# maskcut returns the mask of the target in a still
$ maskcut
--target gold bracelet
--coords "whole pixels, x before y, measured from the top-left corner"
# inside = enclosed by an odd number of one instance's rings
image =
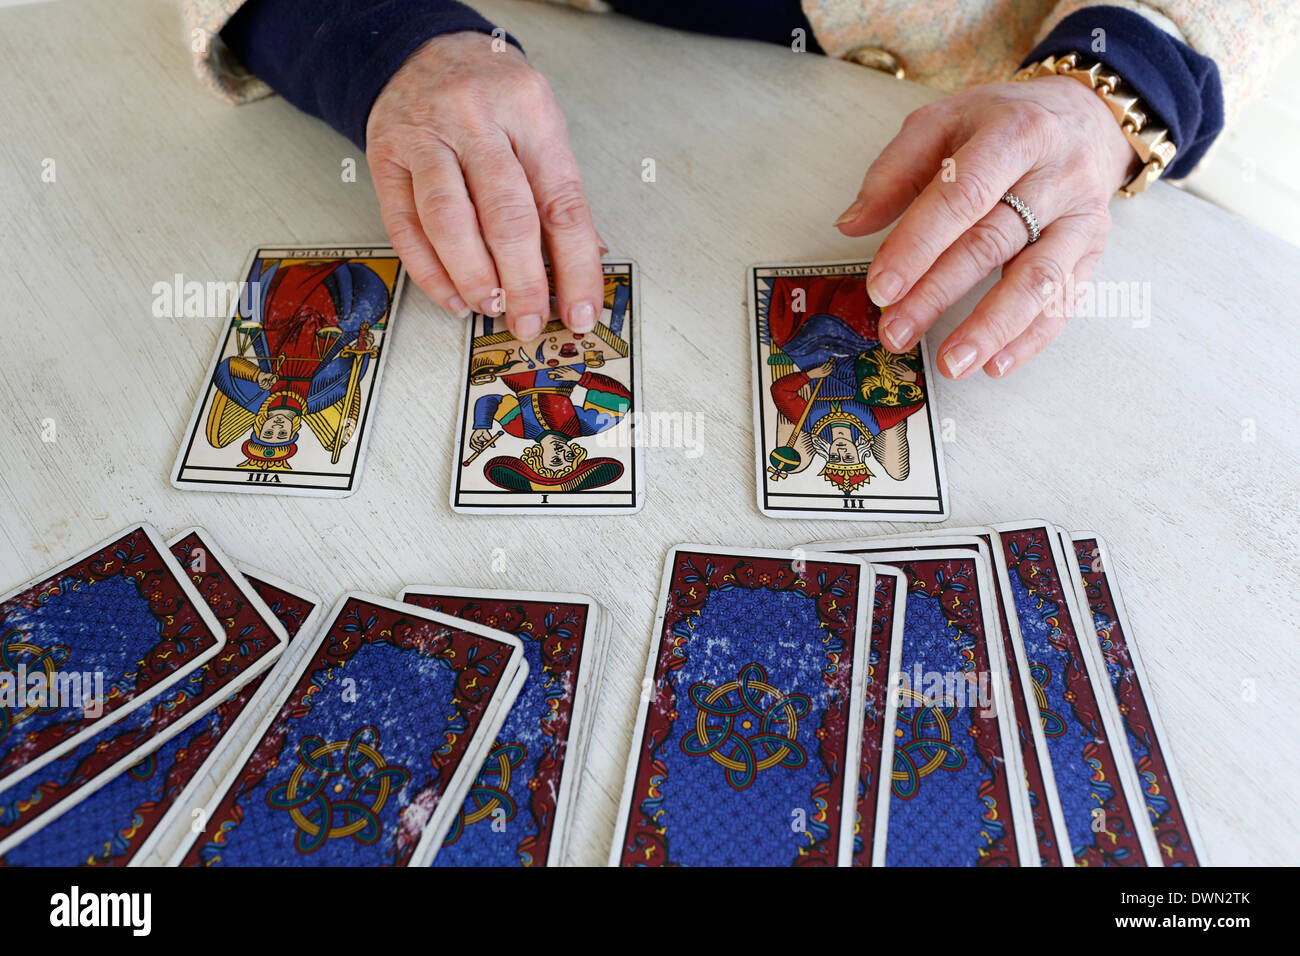
[[[1086,63],[1078,53],[1071,52],[1060,56],[1052,56],[1023,68],[1013,77],[1017,82],[1052,75],[1067,76],[1077,80],[1096,92],[1115,117],[1124,135],[1144,165],[1132,179],[1118,190],[1119,195],[1128,198],[1142,192],[1166,170],[1176,154],[1176,146],[1169,138],[1168,129],[1153,118],[1141,98],[1118,74],[1105,68],[1101,62]]]

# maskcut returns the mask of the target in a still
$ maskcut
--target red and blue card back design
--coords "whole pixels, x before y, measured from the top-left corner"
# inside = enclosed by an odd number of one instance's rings
[[[453,792],[457,808],[472,774],[461,769],[469,754],[476,771],[500,710],[512,701],[523,652],[515,637],[371,595],[349,594],[342,599],[296,673],[286,677],[280,705],[219,790],[205,828],[184,851],[180,861],[187,865],[409,865],[422,846],[445,795]]]
[[[1072,587],[1062,573],[1072,573],[1057,557],[1050,542],[1056,533],[1043,524],[997,526],[1024,647],[1028,660],[1054,778],[1071,843],[1074,865],[1143,866],[1147,860],[1136,827],[1141,824],[1118,765],[1104,708],[1112,705],[1099,695],[1093,683],[1087,650],[1081,645],[1066,589]]]
[[[474,592],[426,587],[405,589],[400,597],[406,602],[514,634],[522,643],[530,673],[469,793],[434,860],[433,866],[542,866],[558,864],[561,846],[556,833],[567,814],[567,803],[582,771],[581,756],[574,760],[574,735],[583,722],[574,705],[591,706],[585,697],[598,656],[592,631],[594,603],[588,598],[532,600],[502,592]]]
[[[223,630],[155,533],[142,524],[124,532],[63,567],[0,598],[0,787],[8,788],[168,689],[218,653],[224,643]],[[29,691],[44,685],[50,693],[37,696]]]
[[[180,742],[191,738],[193,722],[212,723],[199,717],[232,689],[246,684],[278,658],[286,639],[284,630],[269,614],[269,609],[247,588],[237,570],[227,567],[228,560],[199,529],[190,529],[173,542],[169,548],[224,629],[226,641],[219,654],[181,682],[45,766],[30,777],[0,793],[0,845],[7,846],[6,862],[14,866],[25,862],[43,865],[126,862],[141,845],[160,818],[158,802],[144,798],[141,806],[132,795],[145,796],[160,763],[178,752]],[[128,769],[123,762],[150,748],[156,750]],[[24,841],[13,847],[12,836]],[[160,750],[156,741],[166,738]]]
[[[889,736],[893,723],[887,717],[894,702],[889,692],[889,671],[900,649],[904,616],[906,585],[901,572],[889,567],[876,567],[875,572],[875,590],[871,619],[870,654],[864,700],[864,715],[857,802],[858,825],[854,841],[853,866],[872,866],[877,842],[877,829],[884,831],[884,820],[876,818],[883,793],[888,790],[891,778],[892,740]]]
[[[907,577],[907,595],[895,725],[886,853],[887,866],[1018,866],[1024,850],[1017,820],[1023,782],[1007,768],[1018,768],[1002,684],[1006,668],[992,642],[989,577],[978,555],[947,550],[926,555],[891,552],[872,554],[870,560],[895,566]]]
[[[1164,864],[1172,866],[1200,866],[1189,818],[1178,793],[1171,761],[1163,746],[1154,704],[1143,684],[1140,661],[1126,629],[1126,621],[1102,543],[1095,535],[1075,535],[1073,543],[1086,598],[1109,679],[1114,692],[1128,745],[1138,774],[1147,811]]]
[[[642,701],[611,858],[615,865],[848,865],[851,861],[868,644],[866,623],[874,589],[870,568],[858,559],[835,556],[682,546],[669,553]]]

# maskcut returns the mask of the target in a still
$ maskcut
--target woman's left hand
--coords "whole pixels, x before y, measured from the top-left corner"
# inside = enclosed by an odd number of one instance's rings
[[[1029,81],[988,84],[942,99],[911,113],[868,170],[857,198],[836,224],[848,236],[863,236],[881,229],[903,214],[876,254],[868,274],[868,294],[884,311],[880,325],[883,343],[897,353],[911,348],[940,315],[992,271],[1006,263],[1001,278],[938,350],[938,368],[955,380],[982,366],[989,375],[1001,377],[1040,352],[1063,328],[1072,305],[1061,300],[1068,277],[1077,285],[1087,280],[1103,250],[1110,223],[1108,200],[1136,169],[1137,158],[1105,103],[1084,85],[1069,77],[1046,77]],[[1001,198],[1007,191],[1016,194],[1037,217],[1042,235],[1029,249],[1026,224]]]

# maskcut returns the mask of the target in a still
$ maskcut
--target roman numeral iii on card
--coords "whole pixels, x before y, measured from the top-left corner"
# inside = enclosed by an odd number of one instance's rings
[[[202,387],[172,473],[172,485],[181,489],[332,496],[350,496],[359,484],[373,410],[404,277],[400,261],[389,246],[264,248],[254,251]]]
[[[941,521],[948,516],[947,488],[937,428],[933,369],[924,339],[908,353],[893,354],[879,341],[879,310],[867,296],[865,282],[869,261],[818,264],[752,267],[749,272],[748,293],[753,344],[754,400],[758,509],[773,517],[844,518],[883,520]]]
[[[474,314],[470,320],[467,365],[462,387],[454,471],[451,486],[451,508],[462,513],[576,514],[581,513],[628,514],[640,509],[644,496],[643,458],[635,430],[640,406],[639,326],[640,322],[638,277],[635,263],[626,260],[604,262],[604,308],[589,333],[575,334],[553,317],[534,341],[520,342],[506,328],[504,318]]]

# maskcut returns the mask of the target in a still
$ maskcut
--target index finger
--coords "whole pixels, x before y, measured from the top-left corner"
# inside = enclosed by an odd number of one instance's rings
[[[1002,128],[991,128],[979,133],[955,152],[952,164],[947,164],[934,176],[883,242],[869,269],[868,290],[873,302],[882,307],[898,301],[952,243],[990,211],[1007,191],[1030,168],[1030,159],[1023,148],[1008,148],[1008,142],[1019,142]]]
[[[576,333],[588,332],[593,328],[603,306],[604,286],[600,248],[602,244],[594,226],[585,196],[579,168],[570,148],[563,118],[559,117],[550,136],[516,143],[516,153],[533,190],[542,230],[550,256],[557,303],[562,321]]]

